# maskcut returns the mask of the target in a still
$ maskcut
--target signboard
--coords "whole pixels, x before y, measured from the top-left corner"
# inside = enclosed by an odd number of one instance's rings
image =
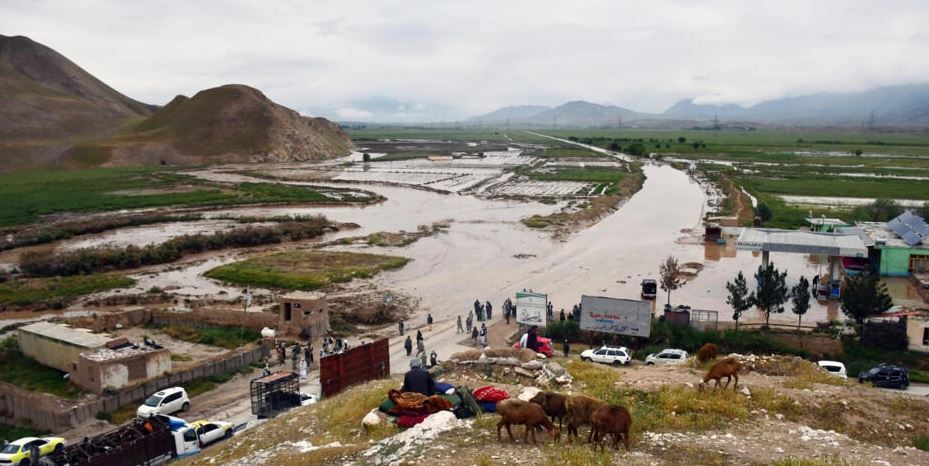
[[[580,329],[589,331],[618,334],[641,337],[649,337],[652,314],[651,303],[643,301],[590,296],[582,295],[582,308]]]
[[[546,294],[522,291],[516,293],[516,321],[520,324],[540,326],[545,326],[547,323],[547,304],[548,302]]]

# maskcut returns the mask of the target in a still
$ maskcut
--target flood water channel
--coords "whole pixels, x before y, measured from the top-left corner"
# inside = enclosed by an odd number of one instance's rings
[[[648,164],[643,168],[647,177],[642,189],[613,213],[596,224],[562,240],[553,239],[548,231],[530,229],[519,220],[535,214],[545,215],[561,208],[532,201],[490,199],[469,195],[445,194],[411,188],[370,184],[337,184],[370,191],[387,198],[383,203],[361,207],[323,207],[279,206],[232,208],[205,213],[208,217],[297,215],[320,214],[338,222],[356,222],[362,227],[326,235],[323,241],[384,231],[413,231],[420,225],[449,221],[448,231],[401,248],[336,246],[341,249],[370,251],[404,256],[413,259],[405,268],[379,275],[375,280],[382,287],[406,292],[421,299],[422,308],[431,311],[438,320],[467,312],[474,300],[491,300],[496,306],[522,288],[548,293],[555,307],[569,309],[584,294],[638,299],[641,278],[657,278],[658,266],[669,254],[683,262],[703,263],[703,271],[670,296],[672,304],[687,304],[697,309],[720,310],[720,320],[732,319],[725,302],[725,283],[742,270],[752,284],[752,274],[762,260],[757,253],[736,250],[734,245],[703,244],[699,229],[707,201],[704,189],[685,173],[663,164]],[[224,288],[200,275],[209,268],[238,259],[236,254],[228,254],[193,265],[154,274],[139,274],[139,291],[154,286],[173,288],[173,293],[204,296],[214,294]],[[779,268],[787,270],[791,284],[802,275],[809,277],[825,268],[825,258],[772,253],[770,258]],[[838,316],[838,307],[814,304],[804,319],[808,323]],[[174,235],[170,227],[139,227],[139,237],[149,242],[161,231],[166,238]],[[249,177],[212,171],[199,174],[217,181],[243,181]],[[795,322],[796,317],[788,311],[771,319],[787,323]],[[752,310],[743,316],[744,321],[758,321],[762,317]],[[667,296],[659,296],[658,303],[663,305]],[[225,288],[229,298],[238,294]]]

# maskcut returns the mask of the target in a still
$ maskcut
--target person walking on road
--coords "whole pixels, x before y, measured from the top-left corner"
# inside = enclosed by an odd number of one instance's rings
[[[478,334],[478,330],[476,326],[474,326],[473,328],[472,326],[471,335],[472,341],[476,343],[477,342]]]
[[[456,334],[465,332],[464,331],[461,315],[460,317],[460,314],[457,318],[457,323]]]
[[[486,347],[487,345],[487,330],[486,326],[482,323],[480,333],[480,340],[482,347]]]
[[[424,355],[425,351],[424,345],[424,341],[422,340],[417,340],[417,355]]]
[[[560,322],[564,322],[566,319],[565,309],[564,311],[563,307],[560,312],[559,318]]]
[[[399,332],[400,336],[403,336],[404,334],[405,325],[403,320],[400,320],[398,324]]]
[[[404,346],[407,356],[409,356],[412,354],[412,350],[413,346],[411,337],[409,336],[408,335],[405,341]]]
[[[468,318],[467,316],[466,323],[467,333],[471,333],[471,330],[473,326],[473,316],[469,313]]]
[[[432,330],[433,320],[431,313],[428,313],[427,316],[427,325],[429,326],[428,329],[430,331]]]
[[[492,312],[493,308],[491,302],[487,300],[486,304],[487,320],[490,320],[492,317]]]
[[[300,353],[300,350],[298,345],[293,345],[291,349],[291,353],[292,365],[293,370],[296,371],[298,368],[297,360]]]

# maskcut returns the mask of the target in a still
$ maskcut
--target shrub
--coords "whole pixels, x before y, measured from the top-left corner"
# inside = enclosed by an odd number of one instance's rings
[[[908,341],[905,323],[903,320],[898,322],[868,322],[862,328],[860,339],[861,343],[870,346],[892,351],[902,351],[907,349],[908,345]]]
[[[580,334],[580,327],[578,321],[567,320],[563,322],[559,321],[553,321],[548,324],[545,331],[545,335],[550,338],[556,343],[561,342],[566,338],[570,341],[578,341]]]

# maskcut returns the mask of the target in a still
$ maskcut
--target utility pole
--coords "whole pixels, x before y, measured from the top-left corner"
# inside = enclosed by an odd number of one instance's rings
[[[718,117],[718,113],[714,113],[714,127],[713,125],[714,130],[719,130],[720,128]]]
[[[868,124],[868,128],[869,132],[873,132],[875,128],[875,121],[874,112],[875,111],[871,110],[869,115]]]

